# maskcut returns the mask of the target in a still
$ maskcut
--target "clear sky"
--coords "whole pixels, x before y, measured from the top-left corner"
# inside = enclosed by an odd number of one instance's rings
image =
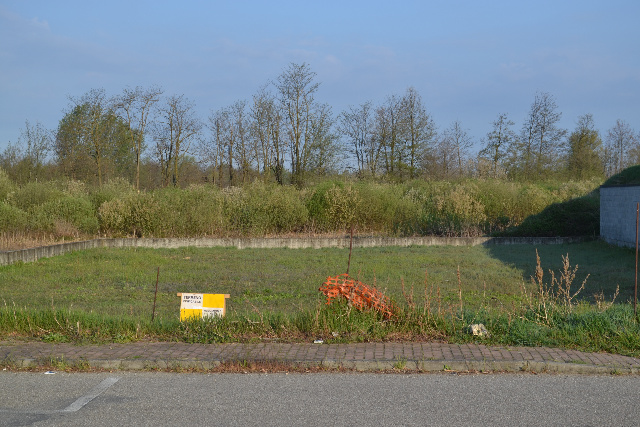
[[[640,0],[432,1],[374,0],[360,1],[266,1],[140,1],[0,0],[0,151],[17,140],[26,120],[55,130],[71,97],[80,97],[92,88],[104,88],[110,96],[118,94],[126,87],[161,85],[167,95],[183,95],[195,103],[201,118],[240,99],[248,100],[264,84],[278,76],[289,63],[309,63],[321,84],[317,98],[333,107],[334,114],[369,100],[380,105],[389,94],[402,94],[410,86],[416,87],[440,131],[458,119],[477,142],[484,136],[499,113],[507,112],[519,131],[538,90],[553,94],[563,115],[561,125],[572,131],[579,116],[590,112],[603,135],[620,118],[640,132]]]

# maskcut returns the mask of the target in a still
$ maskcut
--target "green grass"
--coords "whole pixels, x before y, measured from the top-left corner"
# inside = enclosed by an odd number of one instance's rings
[[[218,248],[148,249],[144,248],[122,249],[105,248],[77,252],[32,263],[0,267],[0,303],[29,308],[75,309],[100,314],[138,318],[151,316],[157,271],[160,267],[157,309],[158,318],[170,319],[176,317],[179,304],[178,292],[222,293],[231,294],[228,309],[243,314],[256,310],[290,313],[305,309],[313,309],[322,297],[318,290],[326,278],[346,271],[348,255],[347,249],[248,249]],[[524,245],[508,246],[376,248],[355,248],[352,256],[351,275],[370,285],[374,284],[395,300],[402,300],[402,280],[408,292],[413,286],[416,299],[422,298],[426,270],[429,285],[440,287],[444,296],[458,294],[456,271],[460,267],[463,295],[484,294],[490,296],[518,296],[523,282],[528,284],[535,268],[535,247]],[[603,290],[606,296],[614,293],[616,285],[621,285],[621,300],[629,299],[633,287],[634,255],[631,250],[612,247],[600,242],[567,245],[545,245],[538,247],[544,271],[561,267],[561,256],[568,253],[572,264],[579,264],[577,282],[590,274],[583,297],[588,297]]]
[[[575,291],[589,274],[584,290],[578,295],[575,307],[566,308],[556,301],[550,317],[541,322],[538,300],[530,301],[522,294],[524,284],[530,296],[535,290],[530,281],[536,267],[536,248],[528,245],[460,247],[356,248],[352,255],[351,275],[383,291],[394,300],[401,310],[397,320],[386,321],[375,313],[357,311],[344,303],[325,306],[324,297],[318,290],[327,277],[345,272],[348,254],[347,249],[235,249],[221,248],[199,249],[92,249],[32,263],[0,267],[0,337],[34,337],[53,342],[67,341],[80,342],[128,341],[146,338],[200,342],[218,342],[264,340],[296,341],[322,338],[327,342],[348,342],[403,339],[417,340],[436,339],[460,342],[480,339],[484,342],[511,345],[551,345],[634,354],[640,353],[639,330],[628,303],[633,292],[634,252],[598,242],[567,245],[546,245],[538,247],[546,282],[550,282],[549,268],[557,272],[562,268],[562,255],[569,254],[571,266],[579,266],[573,286]],[[176,292],[229,293],[227,318],[209,322],[179,322],[179,299]],[[602,293],[608,301],[620,285],[618,304],[602,312],[593,304],[595,295]],[[490,338],[471,337],[463,331],[468,323],[484,323],[492,334]],[[150,321],[158,266],[160,273],[155,323]],[[424,306],[425,283],[429,290],[431,306]]]

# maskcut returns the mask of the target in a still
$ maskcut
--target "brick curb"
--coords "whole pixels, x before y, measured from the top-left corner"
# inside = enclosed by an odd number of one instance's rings
[[[446,371],[566,373],[571,374],[640,374],[640,359],[607,353],[592,353],[544,347],[501,347],[478,344],[411,343],[308,344],[304,343],[210,344],[193,344],[170,342],[91,345],[76,345],[64,343],[22,342],[0,342],[0,365],[27,368],[60,364],[79,367],[115,370],[194,369],[206,371],[219,368],[221,364],[253,362],[274,363],[280,366],[313,367],[332,369],[363,371],[434,372]]]

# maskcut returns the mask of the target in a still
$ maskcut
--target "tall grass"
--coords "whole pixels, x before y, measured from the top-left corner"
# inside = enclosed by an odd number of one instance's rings
[[[414,235],[474,236],[513,230],[520,235],[530,233],[534,235],[591,232],[592,227],[569,227],[565,223],[594,224],[599,200],[588,195],[599,184],[594,181],[555,183],[518,183],[495,180],[466,180],[454,182],[416,180],[404,183],[377,183],[370,181],[354,181],[328,180],[300,190],[294,187],[256,182],[237,187],[221,189],[212,185],[195,185],[184,189],[167,188],[137,193],[127,181],[118,178],[97,189],[76,181],[31,182],[20,187],[12,183],[5,174],[0,173],[0,233],[51,234],[59,237],[120,236],[167,237],[228,236],[269,236],[296,233],[343,233],[353,225],[358,233],[408,236]],[[559,206],[539,225],[527,225],[526,220],[546,210],[551,206]],[[555,227],[540,230],[551,223]]]

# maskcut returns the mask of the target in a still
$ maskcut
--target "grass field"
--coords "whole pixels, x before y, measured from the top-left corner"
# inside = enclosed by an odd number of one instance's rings
[[[327,277],[346,272],[348,257],[347,249],[244,249],[214,248],[204,249],[186,248],[173,250],[135,248],[131,249],[97,249],[73,253],[32,263],[0,267],[0,296],[4,304],[35,309],[52,306],[58,309],[74,309],[108,315],[142,317],[151,315],[158,266],[160,270],[158,286],[157,317],[169,319],[178,316],[179,302],[176,292],[229,293],[228,309],[242,314],[257,310],[287,313],[314,308],[323,297],[317,290]],[[621,288],[620,300],[627,300],[632,296],[634,276],[634,254],[629,250],[612,247],[601,242],[568,245],[544,245],[536,248],[528,245],[459,247],[355,248],[352,255],[351,275],[386,292],[393,300],[402,301],[402,281],[408,293],[413,286],[416,302],[422,302],[426,271],[429,286],[440,287],[443,297],[457,297],[459,284],[457,277],[458,266],[460,270],[462,294],[472,303],[480,295],[503,298],[520,295],[522,284],[530,285],[530,278],[534,273],[537,248],[545,272],[560,269],[563,255],[569,254],[571,264],[579,266],[576,282],[581,282],[589,274],[586,287],[580,296],[588,299],[600,291],[612,296],[618,284]]]
[[[633,294],[635,259],[633,251],[596,242],[569,245],[460,247],[358,248],[353,250],[350,274],[383,291],[397,303],[403,313],[401,322],[387,322],[372,313],[357,313],[345,304],[327,308],[318,289],[327,277],[346,272],[348,256],[347,249],[235,249],[221,248],[199,249],[93,249],[30,263],[0,267],[0,337],[20,336],[54,340],[127,340],[144,338],[212,342],[258,339],[305,340],[315,335],[343,341],[406,339],[436,339],[462,341],[474,339],[463,333],[465,323],[483,321],[492,333],[488,342],[525,345],[553,345],[636,354],[640,351],[639,331],[629,304]],[[555,311],[547,313],[543,295],[534,301],[526,299],[537,291],[530,277],[536,273],[536,249],[539,254],[545,281],[550,282],[550,268],[559,278],[563,255],[568,255],[572,266],[579,265],[571,291],[577,290],[588,274],[585,287],[576,298],[583,302],[563,309],[559,299]],[[223,321],[180,324],[178,292],[228,293],[228,315]],[[596,295],[602,295],[610,301],[618,285],[621,289],[615,305],[605,314],[594,305]],[[160,270],[155,323],[150,323],[158,266]],[[426,284],[431,306],[424,306]]]

